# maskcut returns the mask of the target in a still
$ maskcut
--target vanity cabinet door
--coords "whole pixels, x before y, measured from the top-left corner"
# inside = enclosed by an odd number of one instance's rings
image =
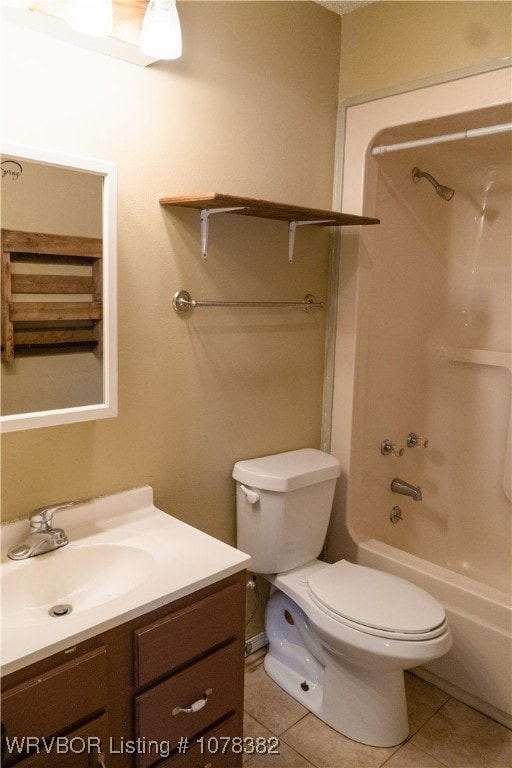
[[[104,753],[108,750],[109,735],[108,716],[105,714],[59,738],[49,738],[40,744],[39,752],[14,764],[16,768],[108,768],[108,763]],[[14,759],[14,753],[11,748],[10,757]],[[7,761],[4,765],[12,765]],[[7,750],[6,758],[10,755]]]
[[[4,765],[8,766],[14,761],[15,751],[7,749],[9,744],[21,745],[15,752],[21,758],[37,740],[49,740],[53,735],[65,733],[73,728],[77,723],[91,718],[107,708],[107,653],[103,646],[81,656],[2,692],[2,722],[5,728],[5,752]]]

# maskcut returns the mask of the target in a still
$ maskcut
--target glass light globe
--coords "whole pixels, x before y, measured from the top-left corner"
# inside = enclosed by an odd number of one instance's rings
[[[180,23],[175,0],[150,0],[143,22],[140,41],[140,50],[145,54],[153,58],[169,60],[179,58],[182,53],[182,40]]]

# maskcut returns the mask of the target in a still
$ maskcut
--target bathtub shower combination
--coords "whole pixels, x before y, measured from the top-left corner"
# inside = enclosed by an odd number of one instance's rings
[[[354,355],[353,425],[347,486],[347,526],[360,563],[399,575],[424,588],[444,605],[453,635],[453,648],[447,655],[426,665],[419,674],[509,726],[512,718],[511,629],[511,478],[510,474],[511,338],[511,132],[510,70],[498,70],[348,108],[345,147],[345,178],[343,207],[380,218],[380,226],[362,234],[356,294],[358,331]],[[341,383],[334,394],[333,454],[344,453],[340,431],[343,387]],[[338,360],[346,342],[338,339]],[[402,488],[420,488],[416,496]],[[339,557],[334,533],[333,557]]]

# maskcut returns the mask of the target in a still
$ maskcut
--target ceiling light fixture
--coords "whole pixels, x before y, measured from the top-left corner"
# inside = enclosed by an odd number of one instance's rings
[[[145,64],[158,60],[169,60],[178,59],[182,54],[182,39],[180,22],[175,0],[138,0],[133,3],[129,0],[58,0],[58,2],[35,2],[31,0],[0,0],[0,6],[15,8],[16,19],[27,21],[29,15],[28,11],[40,12],[53,20],[58,19],[59,26],[64,19],[68,27],[84,36],[78,43],[98,50],[105,51],[104,43],[101,38],[113,37],[116,41],[116,55],[127,60]],[[131,56],[119,54],[120,48],[117,43],[130,48],[137,46],[143,55],[134,52]],[[96,43],[87,37],[100,39],[96,48]],[[78,42],[75,35],[72,42]]]
[[[110,35],[113,27],[113,13],[112,0],[68,0],[66,8],[65,18],[68,25],[73,29],[84,34],[100,37]]]
[[[182,53],[182,40],[180,23],[175,0],[150,0],[145,14],[142,26],[140,42],[140,49],[142,53],[157,59],[170,60],[179,58]]]

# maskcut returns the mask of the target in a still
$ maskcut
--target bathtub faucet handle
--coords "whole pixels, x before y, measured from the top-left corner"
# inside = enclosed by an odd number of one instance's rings
[[[407,446],[412,448],[417,447],[427,448],[429,444],[429,440],[426,438],[420,437],[412,431],[407,438]]]
[[[404,448],[400,445],[394,443],[393,444],[391,440],[387,439],[381,443],[381,455],[390,455],[394,457],[398,457],[402,456],[404,452]]]

